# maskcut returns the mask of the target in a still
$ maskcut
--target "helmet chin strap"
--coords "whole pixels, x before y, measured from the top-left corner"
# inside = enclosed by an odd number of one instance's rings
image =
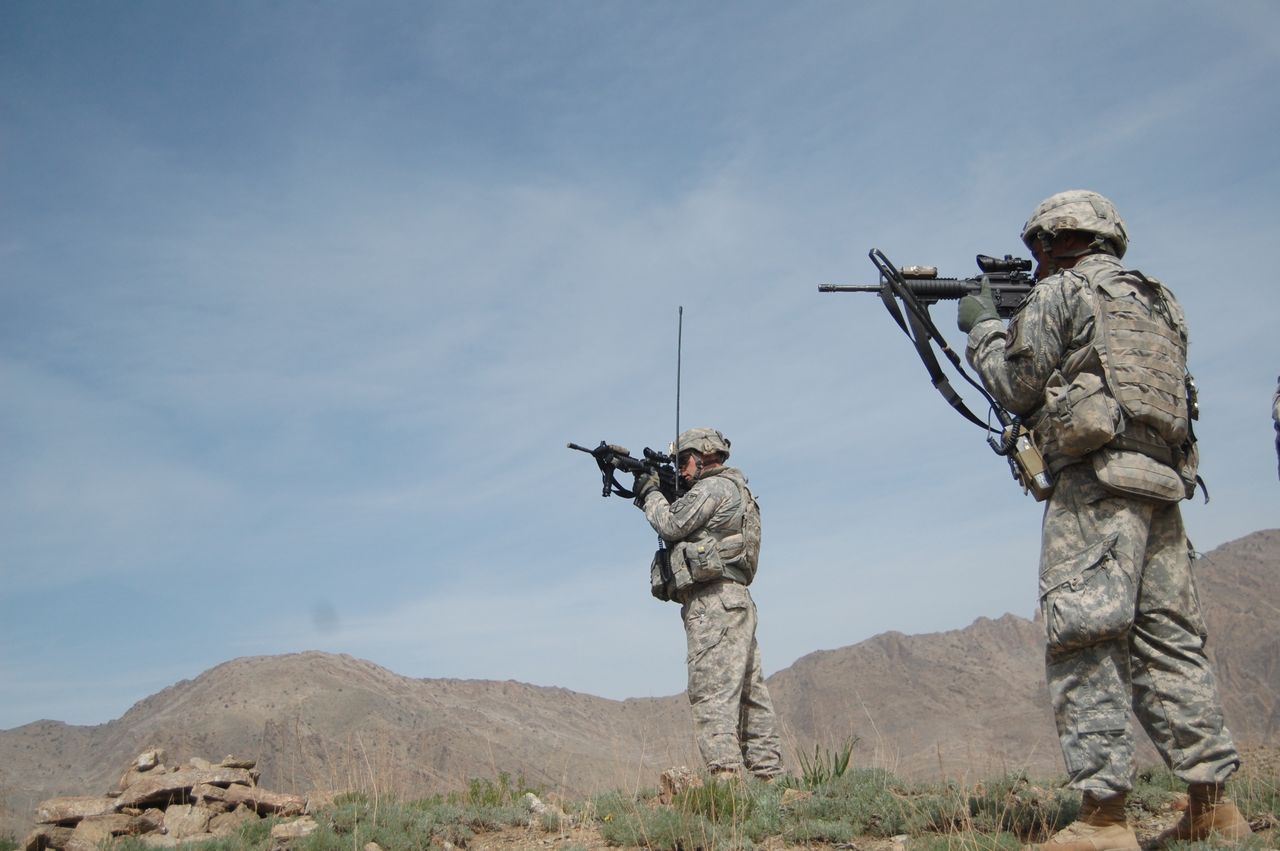
[[[1065,267],[1058,261],[1065,260],[1077,260],[1082,257],[1099,252],[1115,256],[1115,251],[1107,240],[1099,236],[1095,235],[1090,243],[1075,249],[1054,248],[1054,238],[1046,231],[1041,230],[1036,234],[1042,253],[1049,268],[1047,273],[1054,274],[1070,266]]]

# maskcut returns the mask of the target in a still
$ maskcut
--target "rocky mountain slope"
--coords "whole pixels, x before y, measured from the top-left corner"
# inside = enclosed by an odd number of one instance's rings
[[[159,746],[176,756],[236,754],[256,758],[264,786],[296,793],[325,788],[391,789],[410,796],[439,792],[504,771],[544,787],[579,794],[605,789],[651,787],[662,768],[698,762],[684,696],[618,701],[513,682],[410,679],[350,656],[315,653],[235,659],[136,703],[121,719],[90,728],[45,721],[0,732],[0,833],[22,831],[41,798],[109,789],[135,753]],[[963,630],[914,636],[888,632],[854,646],[809,654],[769,679],[793,767],[797,752],[836,745],[850,734],[860,737],[854,760],[886,766],[902,774],[974,779],[1014,768],[1050,776],[1062,770],[1044,684],[1040,625],[1010,614],[996,620],[982,618]],[[1280,530],[1269,529],[1219,547],[1198,563],[1197,573],[1229,722],[1241,742],[1275,745],[1280,735]]]

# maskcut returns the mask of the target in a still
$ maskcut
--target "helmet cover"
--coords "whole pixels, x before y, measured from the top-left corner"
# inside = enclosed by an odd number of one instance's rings
[[[695,427],[686,430],[679,435],[672,451],[672,455],[678,457],[680,453],[687,451],[694,451],[704,455],[720,454],[723,460],[728,458],[730,454],[730,442],[720,431],[711,428]]]
[[[1112,202],[1098,193],[1086,190],[1069,190],[1050,196],[1038,205],[1022,229],[1021,240],[1030,248],[1042,233],[1051,237],[1061,232],[1074,231],[1089,233],[1095,236],[1095,244],[1108,250],[1118,258],[1122,258],[1127,249],[1128,239],[1124,223]]]

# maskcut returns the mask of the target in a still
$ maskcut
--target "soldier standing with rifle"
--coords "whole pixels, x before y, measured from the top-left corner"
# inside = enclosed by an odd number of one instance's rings
[[[1134,778],[1134,738],[1129,718],[1130,707],[1168,765],[1189,787],[1189,806],[1181,820],[1158,841],[1240,840],[1251,833],[1247,822],[1224,794],[1224,785],[1241,761],[1224,721],[1215,678],[1204,653],[1205,630],[1192,575],[1191,552],[1177,503],[1195,490],[1196,449],[1190,427],[1195,415],[1194,385],[1186,371],[1187,328],[1181,307],[1164,285],[1120,264],[1129,238],[1112,202],[1097,193],[1075,190],[1055,194],[1036,207],[1021,236],[1035,258],[1037,283],[1006,329],[986,291],[960,299],[957,324],[969,335],[966,355],[989,392],[1035,431],[1056,484],[1043,517],[1040,594],[1047,636],[1047,679],[1070,783],[1084,794],[1080,817],[1042,846],[1055,851],[1107,851],[1140,847],[1123,809]]]
[[[1277,380],[1277,388],[1273,396],[1273,402],[1272,413],[1276,435],[1275,441],[1278,465],[1278,472],[1280,472],[1280,377]]]
[[[672,502],[663,494],[657,473],[646,470],[635,473],[634,500],[665,544],[656,557],[652,576],[654,596],[679,602],[687,637],[688,695],[693,712],[695,735],[704,761],[715,777],[736,777],[744,769],[767,781],[783,772],[772,702],[763,678],[761,657],[756,638],[757,612],[747,586],[753,580],[758,560],[760,533],[759,510],[741,471],[723,465],[730,455],[730,443],[718,430],[697,427],[680,433],[672,454],[688,490]]]

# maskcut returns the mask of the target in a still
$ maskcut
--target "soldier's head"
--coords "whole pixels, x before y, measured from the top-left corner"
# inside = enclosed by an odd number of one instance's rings
[[[1037,206],[1023,227],[1021,237],[1038,261],[1036,277],[1040,279],[1061,269],[1071,268],[1081,257],[1096,253],[1106,253],[1122,259],[1127,249],[1128,239],[1124,223],[1111,201],[1098,193],[1086,190],[1069,190],[1050,196]]]
[[[679,435],[671,453],[676,458],[680,475],[687,479],[693,479],[703,470],[722,465],[730,455],[730,441],[716,429],[699,427],[686,430]]]

